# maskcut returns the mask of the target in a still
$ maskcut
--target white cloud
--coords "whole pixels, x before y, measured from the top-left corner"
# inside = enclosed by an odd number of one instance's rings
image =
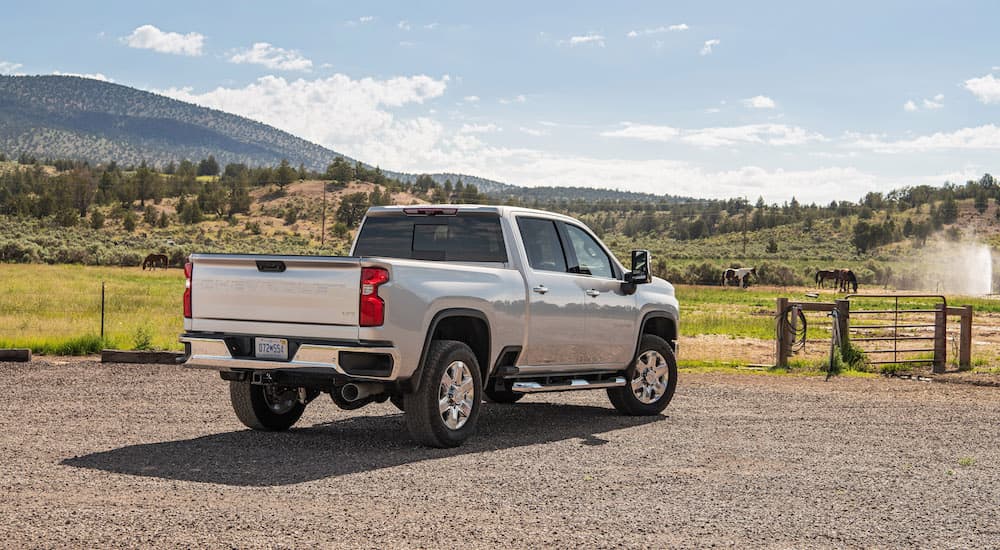
[[[468,103],[475,103],[480,101],[480,97],[475,95],[464,96],[463,101],[464,101]]]
[[[853,139],[849,146],[871,150],[882,153],[905,153],[952,150],[1000,150],[1000,127],[991,124],[975,127],[963,128],[950,132],[940,132],[915,138],[892,141],[885,140],[884,136],[850,134],[846,136]]]
[[[524,103],[528,100],[524,94],[519,94],[511,98],[501,98],[497,101],[502,104]]]
[[[827,141],[825,137],[818,133],[809,132],[803,128],[781,124],[757,124],[727,127],[710,127],[698,129],[681,129],[668,126],[623,123],[623,127],[617,130],[606,131],[599,134],[605,137],[626,138],[656,142],[680,142],[705,148],[729,146],[744,144],[757,144],[777,146],[800,145],[812,142]]]
[[[346,21],[346,25],[351,26],[355,26],[370,23],[375,21],[377,19],[373,16],[368,15],[362,16],[357,19],[353,20]]]
[[[397,23],[397,28],[402,29],[400,30],[408,31],[411,29],[411,25],[405,20],[402,20]]]
[[[459,131],[463,133],[492,133],[501,131],[503,129],[492,123],[487,124],[463,124]]]
[[[684,31],[689,30],[688,24],[677,24],[666,26],[662,26],[640,30],[632,30],[625,35],[630,38],[635,38],[639,36],[645,36],[670,32]]]
[[[918,108],[916,104],[913,100],[908,100],[908,101],[904,103],[903,107],[904,111],[910,112],[914,112],[918,110]]]
[[[549,132],[545,130],[526,127],[520,127],[519,130],[523,133],[534,137],[538,137],[545,136],[549,134]]]
[[[192,56],[201,56],[205,36],[196,32],[182,34],[175,32],[165,32],[150,24],[146,24],[136,28],[130,35],[120,39],[131,48],[148,49],[162,53]]]
[[[709,114],[713,114],[721,112],[721,108],[716,108],[712,107],[714,108],[705,108],[704,112]]]
[[[759,95],[741,100],[744,106],[748,108],[759,109],[775,109],[776,107],[774,100],[766,96],[760,95]]]
[[[250,48],[233,52],[229,58],[230,62],[238,64],[258,64],[271,69],[295,71],[307,71],[311,70],[313,63],[296,50],[288,50],[274,46],[266,42],[257,42]]]
[[[703,56],[711,54],[713,52],[713,48],[722,42],[718,39],[711,39],[706,41],[705,42],[699,54]]]
[[[935,110],[943,107],[944,94],[937,94],[931,99],[923,98],[922,104],[925,109]]]
[[[17,63],[5,61],[0,61],[0,74],[7,74],[14,73],[24,65]]]
[[[437,22],[431,22],[433,23],[426,24],[422,27],[426,30],[432,30],[436,29],[439,25],[439,23]]]
[[[64,76],[72,76],[102,81],[107,82],[114,82],[114,80],[108,77],[102,73],[80,73],[68,72],[54,71],[50,74]]]
[[[240,115],[269,124],[303,138],[382,166],[404,167],[412,166],[418,153],[445,136],[444,128],[437,122],[426,117],[399,119],[394,110],[407,105],[421,104],[444,95],[449,78],[445,76],[438,78],[422,75],[381,79],[368,78],[354,79],[344,74],[336,74],[326,78],[288,80],[278,76],[265,76],[244,87],[229,88],[221,87],[201,93],[188,89],[175,88],[157,91],[163,95]]]
[[[416,46],[416,42],[410,41],[401,41],[398,43],[400,47],[409,48]]]
[[[985,104],[1000,103],[1000,79],[995,78],[993,74],[991,73],[982,77],[969,79],[964,82],[964,87],[976,96],[979,101]]]
[[[605,45],[605,38],[603,35],[595,33],[591,33],[584,35],[572,36],[566,40],[559,41],[559,45],[568,45],[572,47],[580,45],[593,44],[603,48]]]

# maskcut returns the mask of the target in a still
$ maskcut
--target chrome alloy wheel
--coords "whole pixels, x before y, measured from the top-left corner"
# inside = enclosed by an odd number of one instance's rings
[[[662,355],[654,350],[647,350],[639,356],[633,368],[632,379],[630,384],[632,392],[639,401],[645,404],[652,404],[662,397],[666,391],[670,376],[668,364]]]
[[[449,429],[456,430],[464,426],[472,412],[475,396],[475,390],[472,374],[467,364],[462,361],[452,361],[445,370],[440,381],[438,394],[439,412],[442,420]]]
[[[276,414],[284,414],[292,410],[298,402],[298,392],[293,388],[284,388],[271,384],[263,385],[263,397],[269,409]]]

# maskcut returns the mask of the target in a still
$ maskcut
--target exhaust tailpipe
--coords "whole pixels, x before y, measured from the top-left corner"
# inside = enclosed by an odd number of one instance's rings
[[[340,393],[344,400],[348,402],[352,402],[364,399],[370,396],[378,394],[383,392],[383,386],[379,384],[363,383],[358,384],[352,383],[348,383],[341,387]]]

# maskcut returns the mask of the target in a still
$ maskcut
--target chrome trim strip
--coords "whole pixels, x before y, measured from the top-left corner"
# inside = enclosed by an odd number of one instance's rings
[[[514,382],[510,391],[521,393],[530,393],[581,390],[617,387],[622,387],[626,385],[626,381],[624,377],[619,376],[611,380],[597,382],[593,382],[583,379],[572,379],[567,382],[561,382],[557,384],[546,385],[533,381],[522,381]]]
[[[400,367],[400,356],[396,347],[369,347],[329,346],[314,344],[301,344],[292,360],[285,362],[238,358],[234,358],[229,351],[224,340],[216,338],[192,337],[182,337],[179,341],[190,345],[191,351],[190,355],[182,367],[215,370],[245,369],[262,370],[285,370],[301,368],[325,368],[342,375],[359,379],[382,380],[395,380]],[[392,372],[387,377],[363,376],[346,373],[337,362],[340,351],[391,355],[393,362]]]

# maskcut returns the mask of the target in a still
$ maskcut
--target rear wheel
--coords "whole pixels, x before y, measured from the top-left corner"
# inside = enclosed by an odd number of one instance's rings
[[[233,408],[239,420],[246,426],[255,430],[268,431],[279,431],[286,430],[293,425],[303,414],[305,407],[300,401],[297,388],[282,387],[274,385],[254,385],[247,382],[230,381],[230,395]]]
[[[667,342],[658,336],[645,334],[642,338],[638,355],[626,371],[626,385],[622,387],[609,388],[607,392],[610,400],[616,409],[625,414],[635,416],[645,416],[658,414],[664,410],[671,400],[676,389],[677,377],[676,361],[672,350]]]
[[[436,340],[430,345],[419,386],[416,391],[404,396],[405,414],[409,434],[419,443],[434,447],[457,447],[474,433],[481,406],[483,388],[478,361],[470,348],[462,342],[449,340]]]

